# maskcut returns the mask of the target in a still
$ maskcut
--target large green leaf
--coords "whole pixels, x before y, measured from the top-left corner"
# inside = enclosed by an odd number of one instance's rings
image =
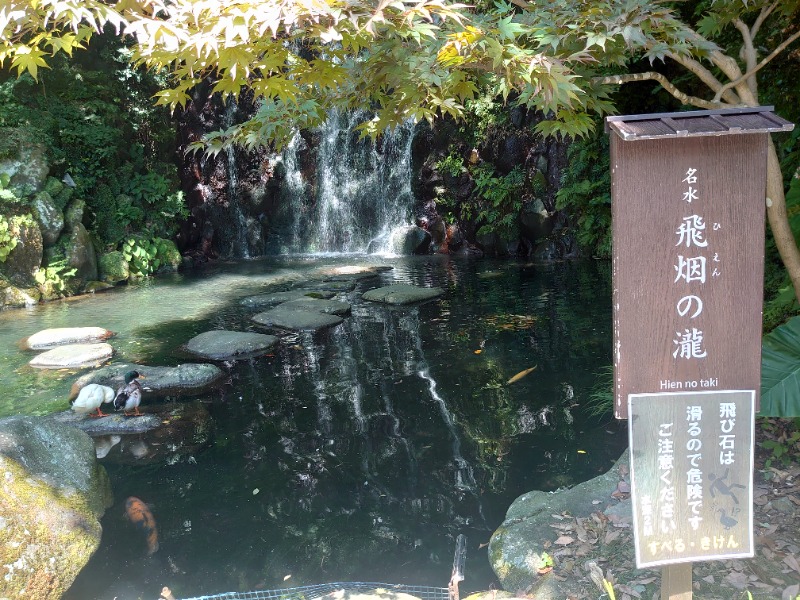
[[[785,324],[780,326],[764,337],[762,342],[761,409],[759,414],[763,416],[790,417],[800,416],[800,317],[794,317]]]

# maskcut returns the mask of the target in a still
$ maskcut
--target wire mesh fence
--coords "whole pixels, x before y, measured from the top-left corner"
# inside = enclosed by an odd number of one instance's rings
[[[423,600],[449,600],[448,588],[425,586],[368,582],[334,582],[329,583],[279,589],[242,592],[230,592],[186,598],[181,600],[312,600],[331,594],[332,600],[345,600],[354,595],[368,592],[377,596],[390,593],[397,594],[407,594]]]

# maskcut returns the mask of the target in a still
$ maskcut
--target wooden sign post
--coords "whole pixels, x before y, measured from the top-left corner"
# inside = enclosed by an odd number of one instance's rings
[[[610,117],[612,175],[615,415],[629,420],[633,514],[637,567],[663,566],[662,599],[687,600],[691,598],[691,561],[753,556],[752,489],[754,416],[759,402],[767,145],[769,132],[791,130],[793,125],[773,114],[771,106],[743,109]]]

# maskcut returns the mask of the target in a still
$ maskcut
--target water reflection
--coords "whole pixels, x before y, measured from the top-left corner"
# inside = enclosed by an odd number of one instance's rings
[[[396,261],[393,269],[339,296],[353,304],[352,315],[341,325],[322,333],[285,336],[273,355],[229,364],[227,385],[205,397],[151,400],[149,405],[201,404],[213,425],[213,439],[159,463],[119,459],[123,450],[129,458],[136,441],[101,442],[117,503],[103,519],[103,544],[67,598],[153,597],[167,584],[177,597],[253,589],[293,585],[335,580],[353,580],[446,585],[456,536],[465,532],[469,541],[464,591],[488,586],[493,579],[482,543],[486,542],[512,500],[525,491],[573,484],[607,468],[624,447],[624,437],[590,423],[580,409],[599,367],[610,362],[610,294],[607,275],[590,263],[535,267],[513,263],[461,262],[434,257]],[[247,295],[289,287],[321,266],[313,261],[283,262],[252,261],[79,303],[43,309],[7,324],[18,328],[10,336],[24,337],[44,324],[98,324],[120,332],[112,341],[123,360],[144,359],[153,365],[180,362],[175,349],[195,334],[210,328],[251,329],[251,312],[238,301]],[[360,301],[363,290],[396,281],[445,287],[446,297],[420,306],[389,308]],[[122,517],[122,501],[133,495],[151,504],[161,535],[161,551],[146,559],[143,545]],[[506,383],[514,374],[536,365],[536,370],[513,384]],[[150,448],[170,441],[139,440]]]

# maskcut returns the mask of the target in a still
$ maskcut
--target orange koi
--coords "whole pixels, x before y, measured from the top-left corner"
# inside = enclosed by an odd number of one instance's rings
[[[125,516],[136,528],[142,530],[146,536],[148,550],[147,554],[152,556],[159,548],[158,533],[154,516],[146,504],[138,498],[134,497],[130,497],[126,499],[125,508]]]

